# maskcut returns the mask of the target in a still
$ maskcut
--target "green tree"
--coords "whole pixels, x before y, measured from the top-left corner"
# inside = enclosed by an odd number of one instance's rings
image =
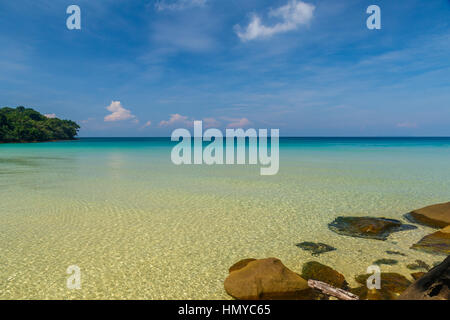
[[[0,109],[0,142],[33,142],[55,140],[69,140],[74,139],[77,134],[80,127],[76,122],[69,120],[63,120],[56,118],[48,118],[33,109],[21,106],[14,108],[5,107]]]

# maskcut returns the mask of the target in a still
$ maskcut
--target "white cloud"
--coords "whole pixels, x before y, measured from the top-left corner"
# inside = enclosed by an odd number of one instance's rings
[[[56,114],[52,113],[53,114],[45,114],[43,115],[47,118],[56,118]]]
[[[193,7],[200,7],[204,6],[207,1],[208,0],[174,0],[170,1],[166,0],[160,0],[155,3],[155,6],[156,10],[160,11],[167,10],[175,11],[177,10],[181,10]]]
[[[168,121],[164,120],[159,123],[159,126],[163,127],[168,126],[170,126],[178,124],[178,125],[181,124],[188,125],[192,124],[192,121],[189,120],[189,117],[178,114],[171,114],[169,119]]]
[[[249,125],[250,125],[251,122],[246,118],[235,119],[231,118],[227,118],[228,122],[229,121],[231,122],[226,126],[229,128],[243,128]]]
[[[271,26],[267,26],[262,23],[261,19],[258,15],[254,14],[248,26],[244,30],[238,25],[235,26],[235,30],[237,34],[242,41],[247,41],[256,39],[269,37],[275,34],[295,30],[301,25],[305,25],[309,24],[313,17],[315,6],[299,0],[290,0],[287,4],[276,9],[271,9],[269,12],[269,17],[279,18],[281,21]]]
[[[202,121],[203,127],[206,128],[210,128],[219,127],[220,125],[219,121],[218,121],[214,118],[203,118]]]
[[[130,110],[126,109],[122,106],[120,101],[112,101],[111,103],[106,109],[112,113],[104,117],[104,121],[107,122],[113,122],[127,120],[133,119],[133,121],[137,124],[138,120],[135,115],[132,114]]]
[[[145,128],[146,127],[150,127],[152,123],[151,121],[147,121],[144,125],[143,127]]]

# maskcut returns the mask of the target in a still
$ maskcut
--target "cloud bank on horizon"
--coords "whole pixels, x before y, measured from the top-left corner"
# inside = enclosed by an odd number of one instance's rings
[[[446,0],[426,1],[381,1],[382,29],[370,30],[366,27],[367,7],[373,3],[367,0],[238,0],[220,1],[206,0],[98,1],[78,0],[82,17],[82,30],[68,30],[65,25],[66,9],[70,1],[46,1],[44,6],[36,5],[37,1],[23,0],[19,2],[8,1],[0,3],[0,40],[3,46],[0,55],[0,102],[10,106],[23,105],[34,107],[50,117],[55,116],[76,120],[82,125],[81,136],[169,136],[174,127],[191,127],[194,120],[202,120],[205,128],[247,128],[278,128],[283,136],[305,136],[450,135],[450,3]]]

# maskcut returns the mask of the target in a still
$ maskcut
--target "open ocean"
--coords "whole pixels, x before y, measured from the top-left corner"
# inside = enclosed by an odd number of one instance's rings
[[[443,257],[408,249],[411,245],[433,230],[426,227],[394,233],[385,241],[347,237],[333,233],[326,226],[338,216],[376,216],[404,220],[403,214],[426,205],[450,201],[450,138],[280,138],[280,170],[276,176],[260,176],[260,165],[189,165],[175,166],[170,159],[171,148],[176,144],[165,138],[83,138],[78,141],[0,145],[0,299],[64,299],[68,298],[111,299],[205,299],[228,298],[222,286],[231,265],[244,258],[279,257],[288,268],[300,273],[304,262],[315,260],[328,265],[343,273],[352,286],[354,275],[365,273],[367,267],[380,257],[399,260],[397,265],[380,267],[383,272],[397,272],[411,278],[406,265],[420,259],[430,264],[441,261]],[[315,257],[294,245],[303,241],[323,242],[338,249]],[[66,289],[66,270],[72,264],[81,268],[82,290]],[[400,251],[407,256],[389,256],[385,250]]]

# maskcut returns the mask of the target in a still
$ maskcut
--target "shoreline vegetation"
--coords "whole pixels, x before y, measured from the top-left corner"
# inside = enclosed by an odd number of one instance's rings
[[[416,244],[411,244],[410,249],[423,251],[437,255],[446,255],[447,257],[443,262],[434,264],[432,267],[420,260],[415,260],[415,263],[408,264],[407,268],[414,272],[409,275],[415,280],[411,281],[401,274],[380,272],[381,287],[372,289],[368,288],[368,280],[373,279],[373,274],[362,274],[355,277],[358,287],[350,288],[344,276],[333,268],[314,261],[304,262],[301,274],[287,268],[279,259],[273,257],[262,259],[247,258],[239,261],[229,268],[229,274],[224,283],[225,290],[229,295],[238,300],[282,299],[289,300],[326,300],[333,299],[356,300],[450,300],[450,202],[433,205],[412,211],[404,216],[413,224],[422,225],[438,229],[438,231],[426,236]],[[339,235],[385,241],[392,232],[396,232],[417,229],[417,226],[404,224],[398,220],[384,218],[366,217],[339,217],[328,225],[329,229]],[[323,243],[317,243],[306,241],[296,245],[301,249],[311,251],[312,257],[339,249]],[[372,263],[379,266],[383,264],[396,264],[397,260],[382,258]],[[390,255],[408,256],[404,252],[386,251]]]
[[[27,143],[48,142],[74,140],[80,127],[77,123],[71,120],[62,120],[57,118],[52,115],[44,115],[31,108],[27,108],[21,106],[14,108],[4,107],[0,109],[0,143]]]

